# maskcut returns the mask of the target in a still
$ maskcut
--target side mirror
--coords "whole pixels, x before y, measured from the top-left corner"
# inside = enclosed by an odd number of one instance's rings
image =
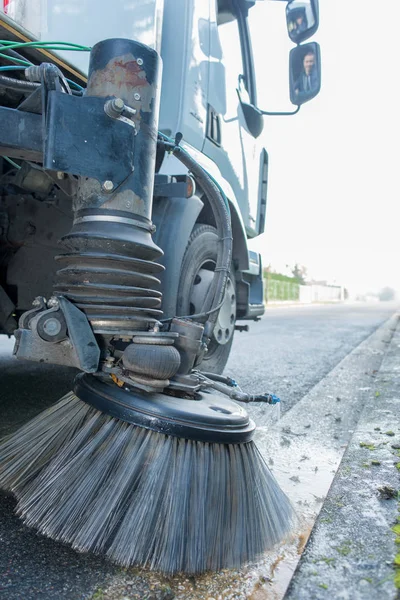
[[[313,42],[307,44],[301,45],[291,50],[289,58],[290,84],[290,100],[294,105],[299,106],[312,99],[319,93],[321,86],[321,71],[320,48],[318,43]]]
[[[318,0],[293,0],[286,6],[286,15],[288,35],[293,42],[298,44],[309,38],[317,31],[319,24],[319,9]]]

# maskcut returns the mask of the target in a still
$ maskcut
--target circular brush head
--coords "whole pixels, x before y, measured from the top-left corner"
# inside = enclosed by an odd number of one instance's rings
[[[18,498],[17,511],[25,523],[52,538],[69,544],[78,551],[89,551],[107,556],[112,561],[125,566],[143,566],[167,574],[180,572],[192,574],[238,567],[256,558],[283,538],[293,524],[293,508],[268,468],[251,437],[254,425],[242,407],[215,395],[203,394],[195,401],[136,391],[132,394],[87,375],[78,377],[75,391],[0,443],[0,487],[12,491]]]
[[[80,374],[76,377],[74,389],[75,395],[83,401],[104,413],[129,423],[163,434],[197,441],[230,444],[249,442],[253,436],[255,425],[246,412],[240,405],[220,395],[205,393],[198,394],[192,399],[183,398],[160,393],[150,393],[136,389],[120,388],[113,383],[92,375]]]

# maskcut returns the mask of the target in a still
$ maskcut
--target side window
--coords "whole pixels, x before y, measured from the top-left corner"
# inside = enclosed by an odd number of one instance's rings
[[[243,87],[244,72],[238,23],[236,19],[231,21],[219,24],[218,29],[219,38],[222,51],[222,62],[224,67],[226,91],[226,112],[224,116],[225,120],[237,117],[238,101],[239,101],[237,90]]]

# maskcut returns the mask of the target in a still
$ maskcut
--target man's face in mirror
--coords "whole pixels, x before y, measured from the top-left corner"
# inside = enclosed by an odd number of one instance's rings
[[[312,53],[308,53],[304,58],[303,63],[305,73],[308,77],[310,75],[315,64],[315,55]]]

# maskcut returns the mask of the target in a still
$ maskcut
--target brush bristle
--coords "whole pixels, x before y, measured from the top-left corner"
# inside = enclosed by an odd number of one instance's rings
[[[190,441],[152,432],[104,415],[79,400],[71,393],[0,444],[0,487],[14,492],[18,499],[17,511],[27,525],[34,527],[47,536],[68,543],[78,550],[106,554],[112,561],[125,566],[144,566],[168,574],[183,572],[193,574],[224,568],[236,568],[255,558],[281,540],[292,524],[293,512],[289,501],[279,487],[253,442],[244,444],[228,445]]]

